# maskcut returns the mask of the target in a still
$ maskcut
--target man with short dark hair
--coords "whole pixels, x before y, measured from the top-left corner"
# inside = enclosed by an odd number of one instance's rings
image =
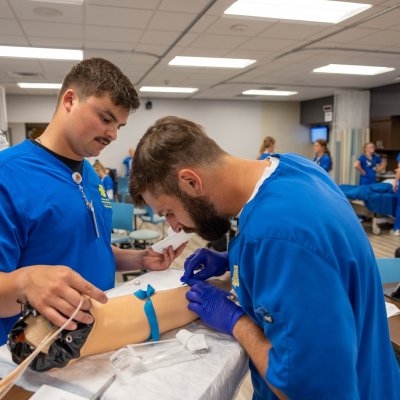
[[[76,64],[66,76],[59,94],[55,114],[43,134],[37,140],[29,140],[0,152],[0,345],[6,341],[7,335],[21,309],[21,303],[28,302],[55,325],[61,326],[77,307],[83,294],[84,300],[81,310],[67,327],[74,330],[77,322],[90,323],[94,320],[88,312],[91,306],[90,298],[103,302],[108,301],[103,291],[114,287],[115,269],[124,270],[139,268],[157,270],[166,269],[182,248],[173,252],[171,248],[161,254],[148,250],[139,251],[119,249],[110,245],[111,231],[111,205],[99,178],[84,157],[97,157],[106,146],[116,139],[119,128],[125,125],[130,113],[139,107],[137,92],[127,77],[112,62],[99,58],[92,58]]]
[[[195,123],[176,117],[164,117],[149,128],[137,146],[130,180],[132,196],[137,204],[146,202],[158,213],[165,216],[173,229],[196,232],[209,241],[219,237],[228,229],[230,217],[239,215],[238,232],[229,244],[228,254],[201,248],[187,259],[182,280],[193,287],[187,294],[190,309],[196,312],[205,323],[218,330],[234,336],[249,354],[255,399],[385,399],[395,400],[400,398],[400,375],[391,346],[381,283],[373,252],[365,234],[346,198],[324,170],[305,158],[292,154],[272,155],[265,160],[244,160],[226,153]],[[214,287],[203,281],[222,274],[231,271],[233,294]]]

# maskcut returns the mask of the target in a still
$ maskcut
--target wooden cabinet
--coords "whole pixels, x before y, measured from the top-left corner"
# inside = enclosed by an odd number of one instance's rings
[[[377,149],[376,152],[382,156],[386,156],[387,160],[387,171],[393,171],[397,166],[397,156],[400,151],[400,116],[392,116],[388,117],[383,117],[371,119],[370,124],[370,138],[371,142],[375,143]]]

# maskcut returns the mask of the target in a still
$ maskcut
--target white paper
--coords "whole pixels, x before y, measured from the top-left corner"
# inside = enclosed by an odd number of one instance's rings
[[[395,305],[391,303],[385,302],[387,317],[388,318],[393,317],[391,316],[399,315],[400,313],[400,309]]]
[[[48,385],[44,385],[29,399],[34,400],[48,400],[52,399],[63,400],[87,400],[87,398],[77,395]]]
[[[150,284],[155,288],[156,292],[160,290],[165,290],[174,288],[178,287],[182,285],[180,279],[183,274],[183,270],[179,269],[179,270],[170,268],[163,271],[152,271],[139,276],[133,279],[122,285],[112,289],[107,292],[108,298],[116,297],[131,294],[140,289],[145,290],[147,289],[147,285]]]
[[[182,230],[178,232],[174,232],[171,227],[167,229],[168,236],[162,240],[156,243],[151,246],[153,250],[159,253],[163,253],[163,250],[168,247],[171,246],[173,247],[173,250],[175,250],[182,244],[188,241],[189,241],[193,234],[191,233],[186,233]]]

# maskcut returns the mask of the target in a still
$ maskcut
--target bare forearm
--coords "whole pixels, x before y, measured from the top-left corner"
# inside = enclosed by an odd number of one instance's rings
[[[116,268],[118,271],[122,271],[133,270],[142,268],[142,260],[145,250],[132,250],[122,249],[112,246],[113,253],[115,258]]]
[[[385,169],[386,167],[386,163],[380,163],[382,164],[378,165],[377,170],[378,173]]]
[[[263,331],[259,327],[255,325],[249,317],[245,315],[238,320],[233,330],[233,335],[236,339],[243,347],[257,369],[261,376],[265,379],[266,374],[268,367],[268,353],[272,346],[268,339],[264,335]],[[283,393],[276,388],[272,386],[267,382],[266,382],[277,397],[282,400],[287,398]]]
[[[19,313],[21,309],[21,305],[16,301],[27,301],[23,292],[23,285],[22,281],[24,272],[22,268],[13,272],[5,273],[4,272],[0,273],[0,296],[1,300],[0,305],[0,317],[7,317],[15,315]]]

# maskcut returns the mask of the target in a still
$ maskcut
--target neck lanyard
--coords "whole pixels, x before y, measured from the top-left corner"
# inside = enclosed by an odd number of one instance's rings
[[[83,188],[82,183],[82,177],[80,173],[75,171],[72,175],[73,182],[77,184],[79,189],[81,193],[86,206],[90,212],[91,214],[92,219],[97,239],[98,238],[100,237],[99,229],[98,228],[96,216],[94,207],[93,206],[93,202],[88,200]]]

